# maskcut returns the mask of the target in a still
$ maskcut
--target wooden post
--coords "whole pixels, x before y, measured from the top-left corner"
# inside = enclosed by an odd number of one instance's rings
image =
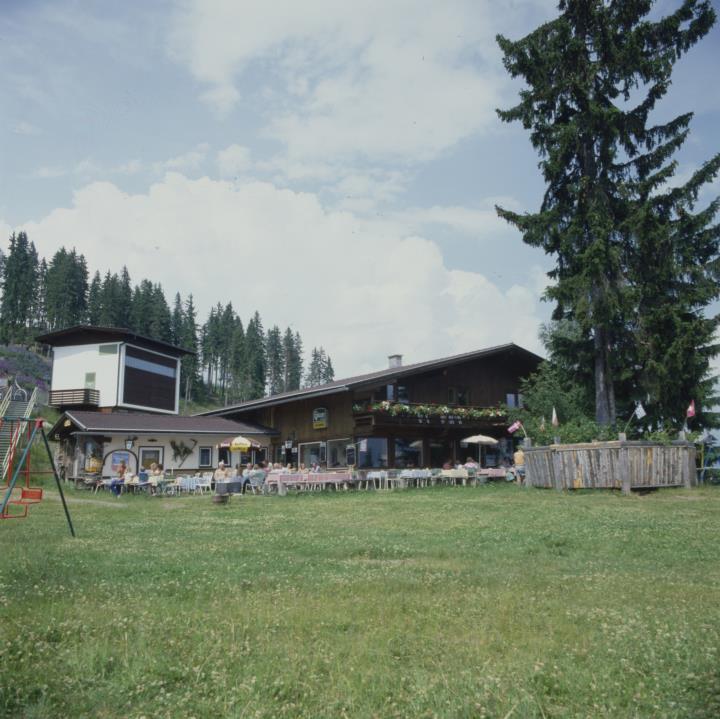
[[[682,480],[684,488],[691,488],[691,473],[690,464],[693,460],[692,453],[687,445],[684,459],[685,460],[680,462],[682,470]]]
[[[626,495],[631,495],[631,483],[628,448],[622,443],[619,452],[619,469],[622,489],[622,493]]]
[[[554,473],[553,483],[556,490],[562,492],[564,488],[563,483],[562,458],[557,450],[552,449],[551,451],[552,455],[553,475]]]

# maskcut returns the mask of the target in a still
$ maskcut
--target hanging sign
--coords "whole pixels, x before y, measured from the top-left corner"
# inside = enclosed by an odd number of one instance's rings
[[[326,408],[321,407],[313,409],[312,417],[313,425],[313,429],[326,429],[328,425],[328,413]]]

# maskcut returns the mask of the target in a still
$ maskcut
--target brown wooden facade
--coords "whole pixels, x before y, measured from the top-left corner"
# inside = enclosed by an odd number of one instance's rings
[[[497,462],[512,451],[505,418],[500,409],[508,400],[517,401],[521,380],[537,368],[540,357],[513,345],[502,352],[460,361],[449,358],[447,362],[417,369],[400,367],[383,375],[336,382],[327,394],[308,397],[301,392],[294,396],[271,398],[257,407],[226,408],[222,415],[273,427],[278,433],[270,449],[270,457],[275,461],[298,464],[311,457],[322,459],[321,463],[331,468],[330,453],[336,458],[342,443],[355,446],[357,458],[372,439],[387,440],[384,458],[373,457],[371,466],[438,466],[449,460],[465,460],[467,456],[478,457],[477,448],[460,446],[461,439],[474,434],[485,434],[503,441],[490,460]],[[398,414],[378,409],[378,404],[389,399],[393,405],[405,404],[409,412]],[[327,426],[314,425],[314,413],[320,409],[326,410]],[[423,416],[423,408],[433,407],[432,413]],[[470,410],[478,410],[472,418],[467,416]],[[447,407],[447,412],[439,413],[439,407]],[[374,442],[381,449],[383,443]]]

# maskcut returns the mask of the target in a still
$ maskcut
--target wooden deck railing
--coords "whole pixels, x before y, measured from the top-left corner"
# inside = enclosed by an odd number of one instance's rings
[[[100,394],[97,389],[83,389],[57,390],[50,391],[49,402],[50,406],[98,406],[100,401]]]

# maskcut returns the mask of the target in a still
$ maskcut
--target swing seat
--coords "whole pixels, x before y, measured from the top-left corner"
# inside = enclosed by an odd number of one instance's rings
[[[43,496],[43,489],[38,487],[23,487],[21,490],[21,496],[17,503],[24,504],[24,505],[37,503],[41,501]]]
[[[19,519],[26,518],[28,513],[28,503],[19,500],[9,501],[0,517],[0,519]],[[10,511],[11,506],[14,507],[22,507],[22,513],[15,513]]]

